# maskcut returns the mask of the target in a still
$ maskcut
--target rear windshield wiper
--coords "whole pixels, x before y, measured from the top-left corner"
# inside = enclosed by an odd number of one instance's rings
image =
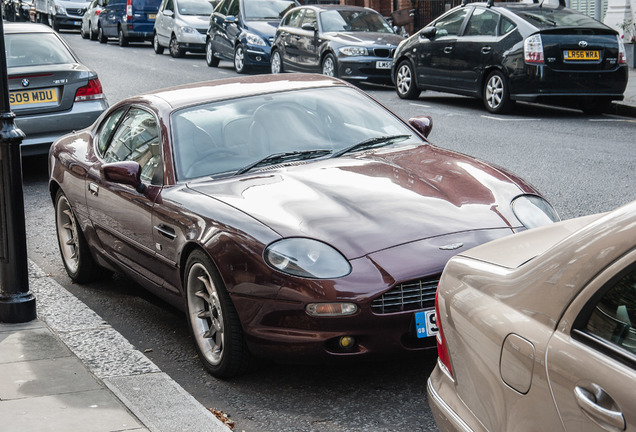
[[[240,175],[260,166],[273,165],[280,163],[292,161],[297,161],[317,158],[331,154],[331,150],[323,149],[317,149],[313,150],[297,151],[271,154],[244,167],[236,171],[234,175]]]
[[[331,157],[333,158],[341,156],[347,153],[359,150],[369,149],[389,145],[401,141],[405,140],[411,137],[411,135],[391,135],[389,136],[383,136],[371,138],[355,144],[340,150],[334,153]]]

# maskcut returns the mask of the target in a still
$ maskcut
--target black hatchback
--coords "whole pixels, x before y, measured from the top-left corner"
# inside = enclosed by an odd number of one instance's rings
[[[401,44],[395,54],[392,75],[399,97],[414,100],[426,89],[455,93],[481,98],[490,113],[504,113],[510,111],[516,100],[561,105],[575,105],[588,113],[599,113],[608,109],[612,100],[622,100],[628,77],[624,46],[615,30],[587,16],[562,6],[547,5],[542,3],[465,3],[449,11]]]

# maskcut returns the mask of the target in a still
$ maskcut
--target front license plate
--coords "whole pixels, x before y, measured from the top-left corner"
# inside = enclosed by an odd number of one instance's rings
[[[48,89],[32,90],[11,91],[9,95],[9,99],[10,105],[46,104],[57,103],[57,89],[53,88]]]
[[[376,61],[376,69],[391,69],[393,62],[391,61]]]
[[[600,51],[596,50],[564,50],[564,60],[569,61],[592,61],[600,59]]]
[[[416,332],[418,338],[422,338],[436,336],[439,330],[436,323],[436,319],[435,310],[428,310],[415,313]]]
[[[148,17],[151,20],[155,20],[156,18],[156,14],[149,14]]]

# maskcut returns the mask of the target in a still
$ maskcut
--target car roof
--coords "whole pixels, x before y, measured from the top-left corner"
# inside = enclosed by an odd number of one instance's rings
[[[340,80],[316,74],[308,74],[300,73],[296,74],[257,75],[216,80],[183,85],[149,92],[127,100],[130,101],[139,98],[150,100],[154,98],[162,99],[174,109],[208,102],[212,102],[261,94],[324,87],[345,86],[354,87]]]
[[[348,5],[324,4],[326,5],[303,5],[296,8],[311,8],[319,11],[326,10],[346,10],[361,11],[365,11],[378,12],[375,10],[370,8],[358,6]]]
[[[5,22],[3,27],[6,34],[25,33],[54,33],[54,31],[49,27],[43,24],[27,23],[11,23]]]

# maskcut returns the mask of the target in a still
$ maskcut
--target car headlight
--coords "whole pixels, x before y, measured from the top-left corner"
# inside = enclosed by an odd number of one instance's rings
[[[245,36],[248,43],[252,45],[262,46],[266,46],[266,44],[264,40],[259,36],[252,33],[246,33]]]
[[[189,34],[196,33],[196,30],[192,27],[188,26],[184,26],[182,27],[181,28],[181,33],[185,34]]]
[[[368,55],[368,51],[366,48],[362,47],[351,46],[349,47],[341,47],[339,50],[340,53],[349,56],[364,56]]]
[[[343,255],[331,246],[316,240],[305,238],[288,238],[274,242],[267,247],[264,253],[264,259],[268,265],[282,272],[295,276],[318,279],[329,279],[343,277],[350,273],[352,267]]]
[[[560,219],[553,207],[544,199],[535,195],[523,195],[514,199],[511,204],[513,212],[519,221],[528,229],[545,225],[550,224],[554,222],[558,222]]]

